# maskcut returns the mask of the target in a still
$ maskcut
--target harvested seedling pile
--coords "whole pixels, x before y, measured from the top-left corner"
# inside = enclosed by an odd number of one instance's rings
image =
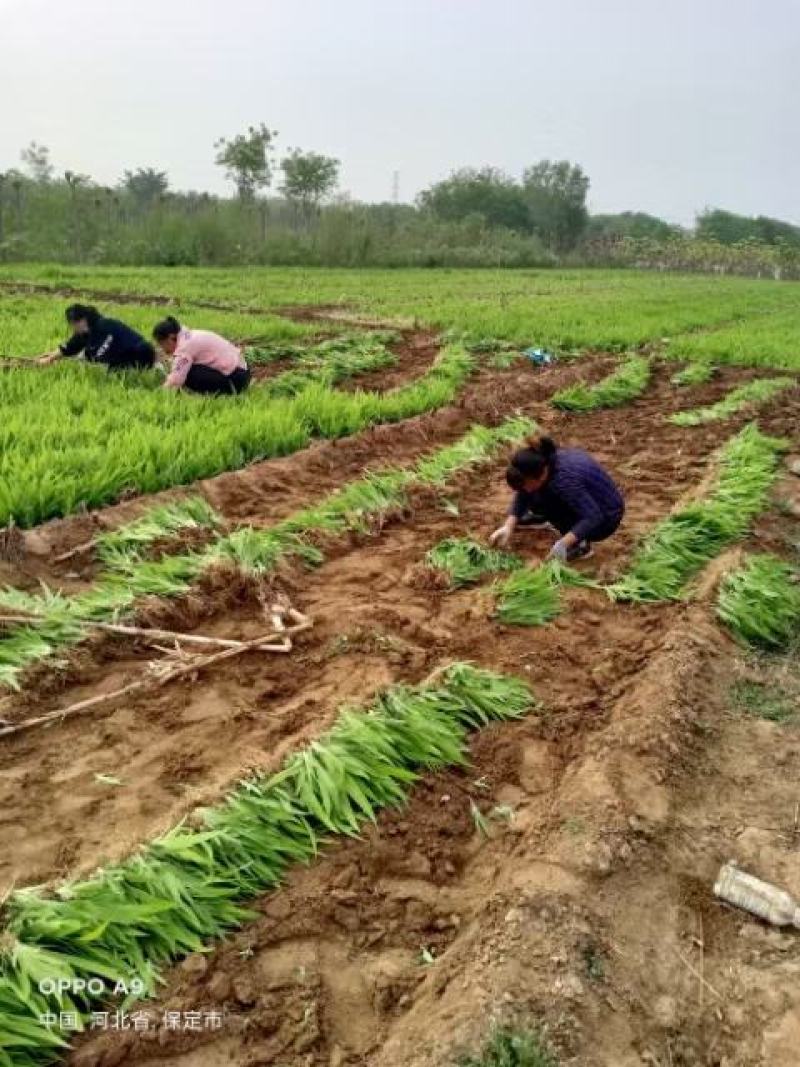
[[[490,549],[473,540],[464,538],[449,538],[440,542],[426,554],[425,561],[428,566],[446,574],[451,587],[458,588],[480,581],[484,575],[517,569],[522,566],[522,560],[516,555]]]

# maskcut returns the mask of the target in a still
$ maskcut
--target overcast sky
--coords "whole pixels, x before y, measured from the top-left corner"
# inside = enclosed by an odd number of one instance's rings
[[[280,132],[280,148],[298,146],[336,156],[342,161],[341,186],[359,199],[391,199],[393,171],[399,171],[400,200],[411,200],[420,189],[458,166],[492,164],[518,176],[524,166],[545,157],[580,161],[591,178],[590,204],[593,211],[644,210],[687,224],[706,205],[800,221],[800,0],[0,0],[0,170],[19,163],[19,152],[32,138],[49,146],[58,170],[73,169],[111,185],[127,167],[152,166],[168,171],[173,187],[223,191],[224,177],[213,161],[215,139],[263,121]]]

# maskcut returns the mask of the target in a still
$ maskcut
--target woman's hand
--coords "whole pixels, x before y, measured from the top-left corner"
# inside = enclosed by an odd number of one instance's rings
[[[57,351],[40,356],[36,361],[39,365],[48,365],[53,363],[60,357],[60,353]]]
[[[552,547],[548,555],[548,559],[553,559],[564,563],[568,562],[569,552],[577,543],[577,539],[573,533],[569,532],[556,542]]]
[[[489,544],[495,547],[506,548],[510,542],[516,526],[516,520],[513,516],[509,516],[505,523],[491,534],[489,538]]]

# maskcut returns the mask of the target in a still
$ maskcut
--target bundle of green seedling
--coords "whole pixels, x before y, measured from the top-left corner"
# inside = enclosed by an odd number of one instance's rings
[[[593,386],[588,386],[582,383],[563,389],[553,396],[551,402],[556,408],[578,413],[590,412],[599,409],[620,406],[638,397],[646,389],[650,376],[651,368],[649,359],[634,355],[624,362],[616,371]]]
[[[427,566],[446,575],[448,583],[452,588],[459,588],[479,582],[485,575],[518,569],[523,565],[520,556],[494,550],[468,538],[449,538],[440,542],[427,553],[425,559]]]
[[[110,570],[117,569],[141,558],[154,543],[167,539],[185,530],[213,530],[221,524],[221,518],[203,497],[195,496],[150,509],[132,522],[98,536],[95,540],[95,554]]]
[[[700,385],[708,382],[716,375],[716,369],[712,363],[708,362],[695,362],[689,364],[671,377],[672,384],[683,387]]]
[[[541,626],[553,620],[561,611],[560,589],[565,586],[598,587],[596,582],[555,559],[536,566],[518,570],[507,578],[495,584],[494,590],[496,601],[495,616],[503,623],[522,626]]]
[[[13,589],[0,590],[0,611],[31,613],[31,623],[13,628],[0,638],[0,684],[19,689],[24,668],[84,639],[93,622],[111,621],[134,610],[136,601],[145,596],[172,597],[183,596],[206,569],[224,564],[232,565],[248,574],[261,575],[274,571],[281,562],[295,558],[314,566],[325,558],[316,541],[351,531],[367,531],[377,519],[406,505],[408,489],[416,485],[444,485],[458,472],[487,461],[499,447],[518,441],[534,431],[535,425],[529,419],[513,418],[493,429],[475,426],[459,440],[408,467],[372,473],[345,486],[311,508],[298,512],[266,530],[244,527],[218,539],[200,551],[162,557],[154,562],[120,554],[115,556],[115,569],[102,577],[90,591],[68,598],[46,591],[38,597]],[[125,541],[124,531],[117,531],[118,539]]]
[[[615,599],[629,601],[660,601],[680,598],[688,581],[724,548],[743,535],[752,521],[767,505],[769,489],[774,480],[779,456],[788,446],[788,442],[764,436],[755,424],[750,424],[727,442],[718,457],[719,469],[715,486],[706,498],[686,505],[659,524],[645,540],[637,552],[629,573],[609,588],[609,594]]]
[[[474,359],[461,347],[445,348],[425,374],[408,384],[386,392],[341,392],[317,380],[292,397],[269,396],[265,386],[255,385],[245,394],[221,405],[213,399],[180,394],[143,384],[141,375],[128,381],[92,368],[59,364],[42,373],[24,369],[0,374],[0,526],[13,522],[23,528],[56,516],[109,503],[124,490],[149,493],[242,467],[252,460],[289,454],[307,445],[315,437],[343,437],[375,424],[399,421],[451,403],[474,368]]]
[[[720,587],[717,610],[718,615],[741,641],[754,646],[769,649],[780,649],[789,646],[800,634],[800,571],[785,561],[772,555],[749,555],[744,566],[725,576]]]
[[[180,825],[120,864],[98,872],[86,881],[68,883],[49,896],[40,887],[14,892],[5,903],[7,926],[0,938],[0,1065],[39,1067],[52,1061],[68,1044],[62,1032],[42,1020],[72,1011],[82,1026],[93,1009],[109,1001],[108,991],[121,981],[152,995],[162,966],[208,947],[210,942],[255,916],[243,906],[255,895],[278,887],[292,864],[312,860],[323,842],[332,834],[356,835],[385,808],[402,805],[423,772],[468,764],[468,733],[493,722],[517,720],[537,706],[529,689],[522,680],[455,663],[430,685],[394,687],[382,693],[368,710],[345,710],[328,733],[288,759],[281,771],[245,780],[226,801],[197,815],[194,827]],[[42,978],[62,981],[42,985]]]
[[[361,334],[351,337],[339,338],[323,342],[298,354],[295,358],[296,367],[266,382],[263,387],[271,396],[293,396],[315,383],[329,387],[354,376],[396,365],[398,359],[387,349],[387,334]]]
[[[685,426],[693,426],[729,418],[744,408],[755,407],[765,403],[781,392],[793,387],[797,382],[788,376],[768,379],[758,379],[736,388],[715,404],[704,407],[678,412],[670,416],[670,421],[675,424]]]

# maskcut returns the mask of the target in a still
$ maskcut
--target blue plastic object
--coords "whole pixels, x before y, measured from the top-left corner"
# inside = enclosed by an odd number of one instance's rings
[[[544,349],[540,348],[530,348],[523,351],[523,355],[531,361],[534,365],[541,366],[548,365],[556,361],[555,355]]]

